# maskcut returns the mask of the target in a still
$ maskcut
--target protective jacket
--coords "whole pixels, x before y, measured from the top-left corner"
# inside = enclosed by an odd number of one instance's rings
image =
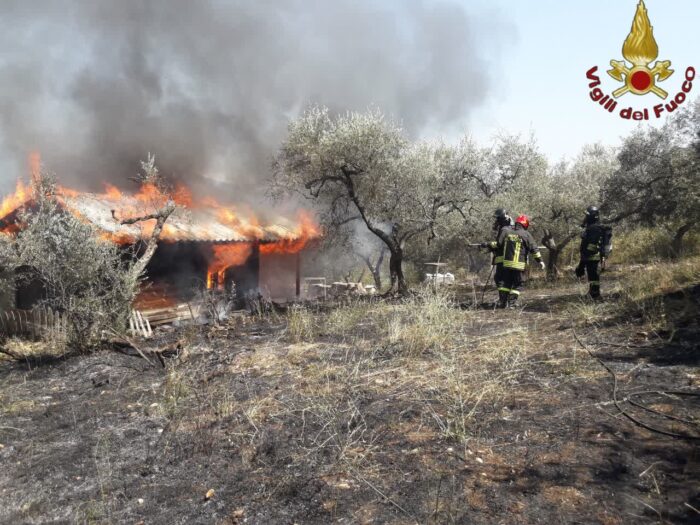
[[[514,227],[505,227],[502,229],[497,242],[500,249],[500,254],[503,259],[503,267],[520,271],[524,271],[528,262],[530,253],[536,261],[542,260],[537,244],[530,233],[517,223]]]
[[[488,250],[492,253],[492,265],[496,265],[503,262],[502,256],[503,255],[499,254],[498,245],[497,241],[490,241],[487,246]]]
[[[580,248],[581,262],[599,261],[603,258],[608,256],[611,249],[611,244],[612,232],[610,227],[602,225],[598,223],[594,223],[586,226],[585,230],[581,234],[582,239]]]
[[[492,265],[497,265],[503,263],[503,258],[502,251],[499,247],[499,243],[498,240],[500,236],[501,232],[504,228],[513,228],[513,223],[511,218],[509,224],[498,224],[496,232],[496,240],[489,242],[487,245],[488,250],[492,253]]]

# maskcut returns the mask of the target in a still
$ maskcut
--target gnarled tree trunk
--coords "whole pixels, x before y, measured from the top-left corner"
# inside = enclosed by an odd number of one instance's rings
[[[408,289],[403,272],[402,266],[403,258],[403,252],[401,246],[389,247],[390,253],[390,258],[389,265],[390,271],[391,287],[388,293],[397,293],[404,296],[408,291]]]
[[[363,260],[364,260],[373,277],[377,293],[381,291],[382,284],[381,275],[381,269],[386,252],[386,246],[382,245],[377,261],[374,264],[371,260],[369,256],[363,256]]]
[[[558,278],[560,273],[559,264],[559,258],[562,252],[571,241],[575,238],[576,234],[570,234],[563,239],[560,245],[555,242],[554,235],[550,230],[546,229],[542,241],[543,245],[548,248],[547,267],[547,280],[552,281],[556,281]]]
[[[689,232],[692,227],[693,223],[689,222],[677,229],[677,230],[672,241],[672,250],[674,258],[679,258],[683,252],[683,239],[685,235]]]

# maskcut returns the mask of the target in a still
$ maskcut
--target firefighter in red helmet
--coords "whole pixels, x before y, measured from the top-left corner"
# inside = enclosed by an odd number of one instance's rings
[[[523,282],[523,275],[529,260],[530,253],[543,270],[545,266],[536,242],[528,231],[529,219],[526,215],[521,215],[515,221],[514,228],[504,228],[499,235],[498,243],[503,259],[503,267],[502,284],[499,288],[499,308],[516,307]]]

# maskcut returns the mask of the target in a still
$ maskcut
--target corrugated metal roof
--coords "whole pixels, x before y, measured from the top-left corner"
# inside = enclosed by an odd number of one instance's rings
[[[250,242],[257,241],[270,243],[298,239],[302,233],[298,226],[283,218],[278,219],[275,225],[259,225],[245,218],[233,214],[227,210],[200,207],[193,209],[179,209],[167,220],[162,237],[164,240],[177,241],[234,242]],[[104,232],[118,237],[138,238],[148,231],[148,224],[121,225],[119,221],[127,218],[140,216],[152,212],[156,208],[125,194],[117,202],[100,195],[84,193],[79,195],[63,196],[61,199],[65,207],[73,213],[82,217]]]

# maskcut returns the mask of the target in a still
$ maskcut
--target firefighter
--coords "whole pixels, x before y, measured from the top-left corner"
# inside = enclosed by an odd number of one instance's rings
[[[499,308],[513,307],[517,306],[523,281],[523,275],[531,253],[544,271],[545,265],[543,261],[536,242],[527,230],[529,226],[529,218],[525,215],[520,215],[515,221],[514,227],[503,228],[498,239],[498,246],[502,249],[501,254],[503,258],[502,284],[499,288]]]
[[[492,266],[495,266],[494,273],[494,281],[497,287],[501,287],[503,283],[502,272],[503,274],[503,257],[498,248],[498,239],[504,227],[512,227],[514,223],[507,210],[502,208],[500,208],[495,211],[493,229],[496,235],[496,240],[486,243],[481,244],[481,248],[487,248],[492,254]]]
[[[583,277],[585,273],[588,279],[589,287],[588,295],[594,300],[600,300],[600,270],[604,268],[606,258],[612,250],[612,228],[600,224],[600,214],[597,206],[588,206],[582,226],[584,229],[581,234],[580,261],[575,271],[577,277]]]

